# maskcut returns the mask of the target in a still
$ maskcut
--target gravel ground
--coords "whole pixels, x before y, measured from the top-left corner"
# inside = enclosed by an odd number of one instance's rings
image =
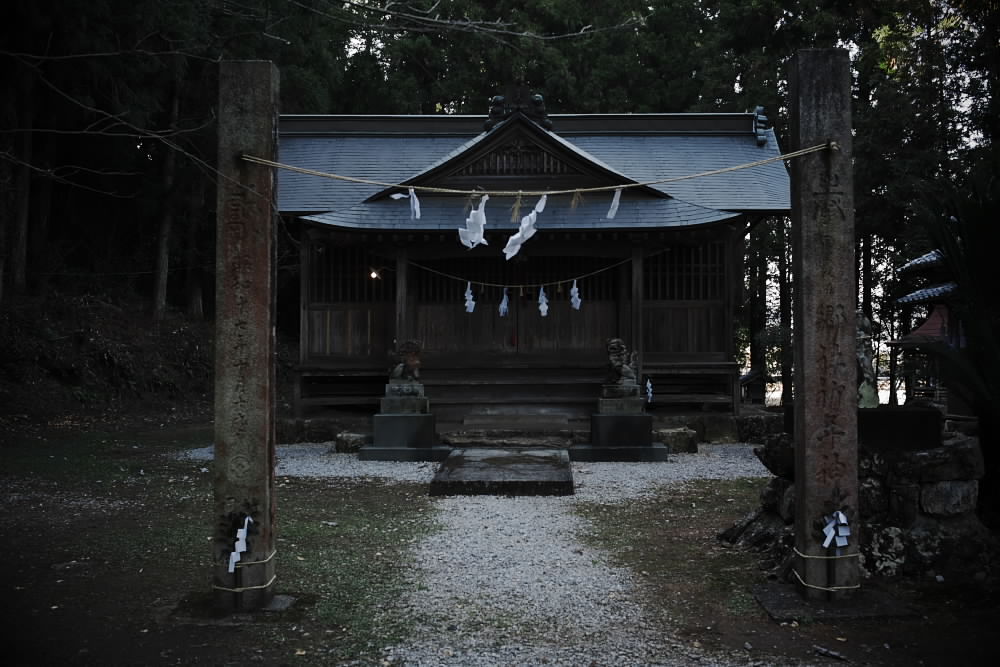
[[[746,445],[703,445],[698,454],[675,454],[666,463],[573,463],[576,495],[565,497],[444,497],[435,500],[440,528],[414,547],[409,591],[386,616],[405,615],[413,626],[412,639],[384,651],[385,663],[415,665],[705,665],[752,664],[746,655],[719,656],[707,654],[671,633],[669,618],[652,618],[639,601],[637,581],[628,570],[611,566],[606,555],[585,545],[579,538],[588,530],[587,523],[572,510],[578,502],[620,503],[652,494],[661,488],[690,480],[764,476],[769,474]],[[389,480],[430,482],[436,466],[430,463],[360,462],[354,454],[330,454],[328,444],[303,444],[278,447],[278,475],[335,478],[383,478]],[[211,447],[187,453],[195,459],[211,459]]]

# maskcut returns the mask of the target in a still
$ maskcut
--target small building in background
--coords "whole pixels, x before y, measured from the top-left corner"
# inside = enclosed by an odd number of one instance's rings
[[[947,274],[943,253],[939,250],[933,250],[908,262],[897,270],[897,275],[921,287],[895,300],[900,307],[908,308],[923,306],[927,308],[927,317],[916,329],[889,344],[904,351],[903,368],[908,381],[908,402],[929,402],[942,408],[949,415],[972,415],[971,410],[955,384],[955,380],[949,378],[947,352],[959,350],[965,346],[961,324],[950,306],[958,296],[958,286]]]

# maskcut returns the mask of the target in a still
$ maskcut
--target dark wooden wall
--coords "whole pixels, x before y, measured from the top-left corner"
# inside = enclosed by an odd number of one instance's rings
[[[722,240],[696,245],[672,245],[662,252],[644,260],[643,351],[645,360],[674,361],[725,361],[731,359],[732,335],[728,314],[727,286],[732,267],[727,264],[727,242]]]
[[[532,255],[506,262],[499,253],[474,257],[427,258],[428,248],[422,248],[410,262],[396,263],[394,247],[360,244],[344,244],[320,239],[308,242],[303,264],[304,278],[303,322],[304,362],[383,366],[396,338],[422,341],[425,359],[447,359],[458,366],[480,362],[522,364],[560,362],[569,364],[588,359],[602,364],[605,340],[618,336],[642,350],[643,359],[659,361],[730,361],[733,344],[731,282],[738,277],[738,268],[732,264],[728,238],[720,235],[713,240],[663,243],[642,259],[642,317],[633,317],[632,251],[611,255],[595,241],[564,245],[559,256]],[[570,308],[570,278],[588,275],[577,282],[584,302],[580,311]],[[471,279],[476,308],[472,314],[464,311],[465,282],[455,278]],[[538,311],[538,283],[544,283],[550,306],[547,318]],[[503,294],[502,285],[508,285],[509,314],[501,318],[497,310]],[[641,326],[641,345],[634,345],[633,326]],[[407,292],[397,304],[397,284]],[[406,270],[405,280],[399,281],[395,271]],[[380,273],[379,279],[368,277],[372,269]],[[397,318],[405,329],[397,332]]]
[[[303,327],[303,361],[312,362],[334,360],[364,366],[377,359],[380,367],[393,347],[395,332],[394,306],[396,298],[395,283],[385,258],[360,245],[342,246],[332,243],[314,241],[306,245],[303,267],[305,293]],[[379,278],[369,277],[372,270],[378,272]]]

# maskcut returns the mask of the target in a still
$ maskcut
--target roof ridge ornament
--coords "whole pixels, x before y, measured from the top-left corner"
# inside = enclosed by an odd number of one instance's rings
[[[495,95],[490,101],[489,116],[484,125],[484,129],[488,131],[517,112],[522,114],[545,129],[552,130],[552,122],[548,117],[543,96],[537,93],[529,95],[525,86],[518,86],[509,89],[506,95]]]
[[[762,106],[756,106],[754,112],[755,116],[754,121],[754,129],[756,136],[756,141],[759,146],[764,146],[767,142],[767,137],[766,130],[770,128],[770,122],[765,113],[765,108]]]

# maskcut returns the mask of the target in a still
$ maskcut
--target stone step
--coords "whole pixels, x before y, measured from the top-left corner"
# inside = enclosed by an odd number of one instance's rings
[[[567,427],[567,423],[589,419],[594,410],[595,400],[576,403],[554,400],[548,403],[530,402],[519,402],[497,403],[471,401],[465,404],[455,404],[442,403],[432,400],[432,409],[438,416],[439,421],[445,421],[477,428],[523,428],[543,431],[556,430]]]
[[[565,448],[577,442],[582,442],[589,438],[589,431],[575,431],[567,429],[556,431],[537,432],[518,430],[494,429],[477,429],[473,430],[462,430],[439,434],[442,443],[455,447],[464,447],[483,446],[509,448]]]

